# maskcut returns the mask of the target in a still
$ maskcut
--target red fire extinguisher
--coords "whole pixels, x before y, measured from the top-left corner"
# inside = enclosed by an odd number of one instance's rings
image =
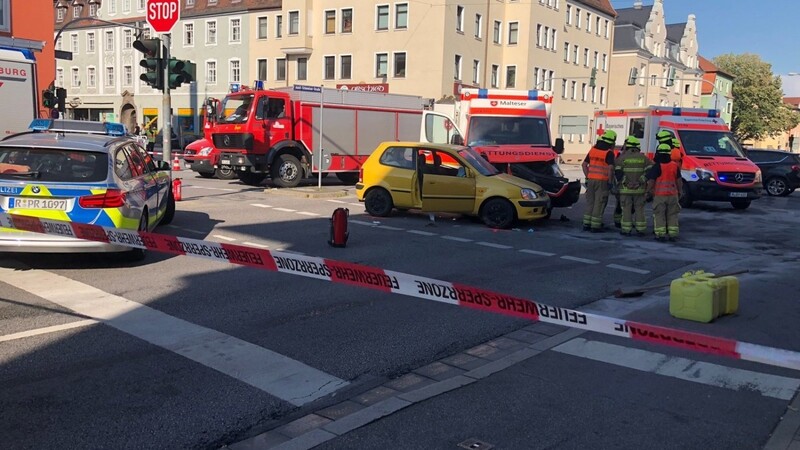
[[[177,178],[173,180],[172,186],[172,190],[173,198],[177,201],[181,201],[182,199],[182,182],[180,178]]]
[[[330,240],[327,242],[334,247],[345,247],[349,236],[348,227],[349,209],[345,208],[337,208],[333,213],[330,222]]]

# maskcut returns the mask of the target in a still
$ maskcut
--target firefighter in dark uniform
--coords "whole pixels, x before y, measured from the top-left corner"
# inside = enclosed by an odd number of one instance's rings
[[[615,160],[615,175],[619,189],[622,213],[620,234],[628,236],[635,234],[639,236],[643,236],[647,227],[645,212],[646,179],[645,174],[652,163],[641,151],[639,139],[630,135],[625,142],[626,151]]]
[[[583,231],[603,232],[603,215],[607,205],[614,165],[614,155],[613,151],[617,136],[613,130],[607,130],[598,140],[588,153],[582,164],[583,172],[587,179],[585,196],[586,202],[586,207],[583,218]]]
[[[680,211],[679,198],[682,187],[680,172],[677,162],[671,160],[671,154],[672,148],[670,144],[660,144],[655,155],[655,163],[648,171],[646,177],[648,181],[648,190],[653,194],[654,232],[658,241],[675,241],[679,233],[678,215]]]

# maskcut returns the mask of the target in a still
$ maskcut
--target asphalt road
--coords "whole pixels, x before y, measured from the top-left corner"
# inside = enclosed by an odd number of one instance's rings
[[[382,385],[531,325],[525,321],[412,298],[194,258],[150,253],[143,262],[130,266],[105,255],[0,255],[0,422],[4,443],[13,448],[214,448],[284,442],[314,428],[307,426],[320,409],[346,401],[350,404]],[[440,214],[430,227],[426,215],[411,211],[379,219],[366,215],[354,196],[308,199],[245,186],[237,181],[204,180],[183,171],[183,195],[172,225],[160,228],[163,233],[341,260],[481,287],[568,308],[576,308],[765,345],[800,351],[796,273],[800,242],[794,230],[800,222],[800,196],[761,199],[744,212],[723,204],[706,203],[681,213],[681,241],[667,245],[648,238],[625,238],[616,233],[592,234],[579,231],[581,207],[558,211],[545,223],[519,224],[512,230],[494,231],[469,218]],[[472,437],[500,448],[597,448],[645,446],[655,448],[758,448],[765,444],[795,394],[790,388],[800,375],[790,370],[688,352],[585,332],[472,384],[414,404],[324,443],[322,448],[374,448],[401,445],[406,448],[451,448]],[[612,299],[615,288],[664,282],[697,267],[712,271],[751,269],[741,277],[740,311],[707,325],[670,318],[666,289],[626,301]],[[350,239],[345,249],[328,247],[329,218],[334,207],[350,208]],[[704,367],[693,380],[660,371],[657,362],[666,359]]]

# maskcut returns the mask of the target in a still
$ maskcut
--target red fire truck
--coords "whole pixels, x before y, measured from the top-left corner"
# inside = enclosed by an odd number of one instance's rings
[[[213,146],[221,152],[217,167],[232,166],[242,181],[249,185],[259,185],[268,175],[277,187],[295,187],[302,179],[319,172],[334,173],[345,183],[355,183],[362,164],[382,141],[418,141],[430,137],[439,136],[447,142],[452,140],[451,133],[426,132],[426,128],[436,125],[445,130],[443,123],[450,120],[444,117],[433,120],[425,117],[436,113],[424,110],[427,103],[423,98],[416,96],[328,89],[312,86],[296,86],[266,90],[245,88],[227,95],[218,107],[210,104],[208,114],[214,118],[210,132]]]
[[[184,160],[186,167],[198,173],[201,177],[208,178],[214,177],[224,180],[228,180],[237,178],[237,172],[229,165],[219,165],[220,152],[212,143],[211,131],[215,123],[215,117],[207,112],[219,110],[220,99],[210,97],[205,100],[204,104],[203,127],[204,137],[187,145],[184,152]]]
[[[669,131],[681,142],[681,174],[685,187],[681,201],[681,206],[688,207],[696,200],[730,202],[735,209],[747,209],[752,201],[760,197],[762,190],[762,177],[759,168],[747,158],[717,110],[652,106],[648,108],[596,111],[595,116],[595,125],[598,136],[608,129],[614,130],[621,137],[632,135],[640,139],[643,151],[652,159],[657,147],[656,134],[663,130]]]
[[[559,154],[563,153],[564,145],[562,138],[557,139],[552,147],[549,124],[552,92],[532,90],[512,90],[463,88],[455,104],[436,104],[434,110],[448,114],[452,114],[458,127],[466,136],[466,145],[473,147],[499,170],[537,183],[548,192],[553,207],[567,207],[577,202],[580,194],[580,181],[566,179],[558,164]]]

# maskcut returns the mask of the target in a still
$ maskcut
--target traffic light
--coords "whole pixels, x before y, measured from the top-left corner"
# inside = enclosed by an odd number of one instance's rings
[[[44,107],[49,108],[53,108],[57,105],[57,100],[55,94],[52,90],[47,89],[42,91],[42,103]]]
[[[597,70],[596,68],[592,68],[589,82],[589,86],[592,87],[596,87],[596,80]]]
[[[169,63],[169,76],[168,85],[170,89],[175,89],[185,83],[189,83],[195,80],[196,72],[196,65],[189,61],[179,60],[174,58],[170,58]]]
[[[135,49],[143,53],[146,57],[140,61],[140,66],[146,69],[145,73],[141,74],[140,79],[155,89],[164,90],[163,62],[161,55],[161,40],[157,38],[151,38],[145,39],[141,38],[134,41],[133,46]]]
[[[58,110],[62,113],[66,112],[66,107],[65,102],[67,95],[67,90],[63,88],[56,88],[56,95]]]

